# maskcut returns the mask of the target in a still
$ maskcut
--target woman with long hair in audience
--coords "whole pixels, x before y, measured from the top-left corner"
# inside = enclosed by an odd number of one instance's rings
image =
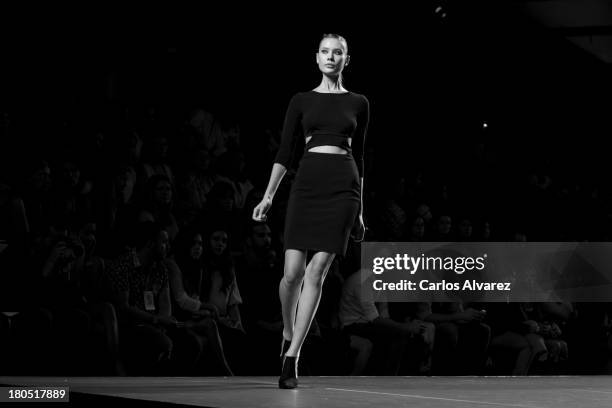
[[[226,226],[210,221],[203,236],[204,268],[201,285],[200,298],[212,312],[215,317],[227,359],[234,372],[241,375],[246,367],[244,357],[246,335],[242,322],[239,306],[242,302],[235,271],[234,264],[229,249],[229,235]]]
[[[222,375],[234,375],[227,363],[217,323],[217,307],[200,299],[204,270],[203,241],[202,234],[194,228],[189,228],[181,231],[177,237],[174,246],[174,256],[165,260],[168,270],[171,293],[173,301],[173,314],[187,329],[196,333],[201,341],[205,343],[212,355],[212,359],[219,368]]]
[[[138,222],[154,222],[159,224],[164,227],[168,234],[171,242],[175,239],[179,231],[179,227],[173,212],[173,207],[175,195],[174,188],[171,180],[166,175],[153,175],[146,181],[142,203],[141,210],[138,216]]]

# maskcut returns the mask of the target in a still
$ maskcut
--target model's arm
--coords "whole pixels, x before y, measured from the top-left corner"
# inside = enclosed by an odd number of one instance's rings
[[[361,190],[360,193],[360,216],[363,216],[363,199],[364,177],[364,157],[365,141],[367,134],[369,123],[370,111],[368,99],[364,96],[363,106],[357,116],[357,126],[355,130],[352,151],[353,149],[353,153],[360,179]]]
[[[277,190],[279,185],[287,171],[287,168],[282,164],[275,162],[273,165],[271,174],[270,179],[263,199],[267,199],[270,201],[272,201]]]
[[[281,142],[275,158],[269,184],[266,193],[266,197],[272,199],[281,181],[292,161],[296,144],[300,134],[301,116],[301,110],[299,94],[295,94],[290,101],[286,112],[281,135]]]
[[[288,106],[285,117],[281,137],[281,143],[275,158],[269,182],[262,202],[255,207],[253,213],[254,220],[265,220],[265,214],[271,205],[272,201],[280,183],[292,161],[294,150],[300,133],[301,117],[301,111],[299,98],[299,94],[295,94],[291,99]]]
[[[363,202],[364,178],[362,177],[360,177],[360,209],[359,216],[362,217],[363,217]]]

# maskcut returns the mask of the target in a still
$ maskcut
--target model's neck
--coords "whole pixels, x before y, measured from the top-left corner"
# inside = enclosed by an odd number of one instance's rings
[[[332,77],[324,75],[323,76],[321,83],[317,89],[323,92],[336,92],[345,91],[339,79],[339,76]]]

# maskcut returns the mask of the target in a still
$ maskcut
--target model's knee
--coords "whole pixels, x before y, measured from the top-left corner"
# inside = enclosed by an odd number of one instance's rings
[[[305,283],[308,284],[313,285],[322,286],[323,283],[325,278],[326,273],[326,269],[319,269],[314,267],[306,273],[305,279]]]
[[[301,285],[305,272],[305,257],[300,251],[287,250],[285,255],[284,274],[283,278],[285,283],[290,286],[294,286]]]
[[[311,260],[306,272],[306,278],[309,282],[313,284],[322,284],[324,280],[330,265],[334,257],[326,256],[321,256],[315,255]]]
[[[301,284],[304,276],[304,272],[299,270],[299,269],[294,268],[292,269],[286,269],[284,275],[284,280],[287,285],[292,286],[297,286]]]

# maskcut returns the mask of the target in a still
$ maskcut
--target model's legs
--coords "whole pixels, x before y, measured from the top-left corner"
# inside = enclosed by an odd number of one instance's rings
[[[285,252],[284,275],[279,284],[279,295],[282,307],[283,327],[283,337],[288,340],[293,339],[294,324],[296,315],[296,309],[300,295],[300,291],[304,277],[306,260],[306,252],[288,248]]]
[[[286,354],[289,356],[298,356],[303,343],[312,322],[320,300],[324,279],[335,256],[333,253],[321,252],[317,252],[312,258],[306,270],[302,292],[299,298],[297,313],[291,345]]]

